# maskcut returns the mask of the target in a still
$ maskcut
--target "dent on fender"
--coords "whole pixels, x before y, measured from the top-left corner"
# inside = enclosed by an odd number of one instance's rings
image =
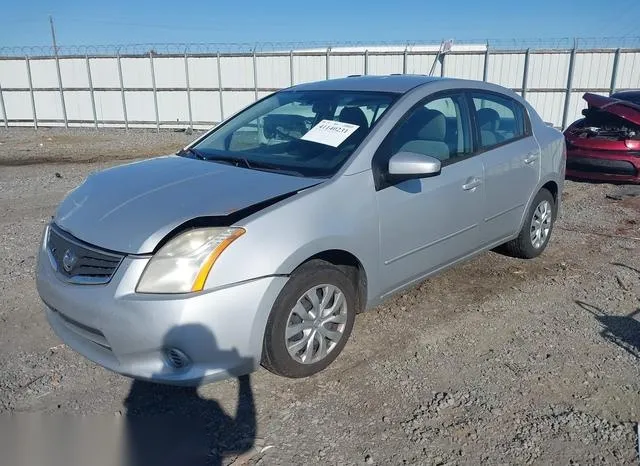
[[[256,213],[291,197],[303,190],[295,190],[290,192],[265,200],[237,210],[232,211],[223,216],[203,216],[194,218],[179,225],[169,232],[156,246],[153,251],[154,255],[164,244],[179,234],[192,229],[211,227],[227,227]],[[313,185],[304,189],[308,189],[317,185]]]

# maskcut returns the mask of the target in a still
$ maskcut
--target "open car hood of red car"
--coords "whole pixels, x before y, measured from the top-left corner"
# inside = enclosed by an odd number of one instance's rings
[[[605,112],[610,113],[637,125],[640,125],[640,106],[631,102],[595,94],[589,93],[585,93],[582,98],[588,103],[589,107],[598,109]]]

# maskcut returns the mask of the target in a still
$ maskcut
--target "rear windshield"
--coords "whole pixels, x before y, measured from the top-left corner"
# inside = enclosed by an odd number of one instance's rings
[[[395,94],[374,92],[332,91],[283,91],[274,94],[246,109],[219,127],[193,147],[191,156],[222,163],[230,163],[250,169],[271,170],[293,175],[309,177],[328,177],[334,174],[360,144],[375,124],[396,98]]]

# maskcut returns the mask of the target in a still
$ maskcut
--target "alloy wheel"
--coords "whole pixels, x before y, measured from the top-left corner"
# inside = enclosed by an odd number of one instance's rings
[[[338,287],[328,284],[322,284],[313,287],[307,291],[298,299],[289,316],[285,332],[285,342],[289,355],[298,362],[305,364],[311,364],[322,360],[334,349],[343,336],[347,320],[347,304],[344,294]]]

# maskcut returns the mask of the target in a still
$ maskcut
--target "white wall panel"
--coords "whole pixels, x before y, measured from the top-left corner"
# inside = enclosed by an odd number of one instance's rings
[[[0,85],[4,88],[29,88],[26,60],[0,60]]]
[[[357,75],[364,74],[364,55],[350,55],[348,56],[340,55],[338,56],[330,56],[330,78],[336,78],[345,77],[351,75]]]
[[[445,61],[445,76],[465,79],[482,80],[484,67],[484,54],[472,55],[446,55],[444,59]]]
[[[56,67],[54,59],[36,59],[30,60],[30,64],[33,86],[36,88],[58,88],[59,86]],[[65,84],[63,80],[63,87]]]
[[[219,93],[210,91],[191,91],[192,113],[194,121],[199,121],[218,122],[221,120],[220,113],[220,108]]]
[[[614,58],[614,53],[576,53],[575,60],[572,88],[610,88],[611,80]]]
[[[487,76],[487,81],[509,88],[522,88],[525,60],[525,53],[520,54],[490,54],[489,57]],[[531,85],[529,80],[527,86]],[[529,72],[531,77],[531,68]]]
[[[235,91],[231,92],[227,92],[223,94],[223,102],[224,106],[225,118],[227,118],[238,111],[254,102],[255,98],[255,95],[253,91]]]
[[[38,119],[58,119],[63,120],[63,115],[59,91],[36,91],[34,94],[36,112]]]
[[[93,86],[97,88],[119,88],[120,86],[117,63],[117,58],[90,58],[91,77],[92,77]]]
[[[186,79],[184,57],[176,58],[177,57],[163,58],[154,57],[154,62],[156,85],[159,88],[179,88],[186,87]]]
[[[561,126],[564,107],[565,93],[561,92],[527,92],[527,100],[540,115],[544,121],[553,123],[556,126]]]
[[[253,65],[253,61],[252,57],[221,57],[221,67],[222,83],[223,87],[232,87],[237,88],[252,87],[254,86]]]
[[[133,92],[125,92],[125,96],[127,109],[127,114],[129,122],[138,121],[151,121],[155,122],[155,113],[153,93],[149,91],[137,91]]]
[[[188,61],[194,121],[217,121],[221,120],[219,95],[217,91],[197,91],[204,88],[213,89],[219,87],[217,57],[189,57]],[[148,88],[146,92],[126,91],[129,122],[134,126],[137,119],[155,123],[150,60],[148,56],[121,58],[125,88]],[[223,87],[246,88],[246,91],[223,92],[224,112],[227,117],[253,102],[255,98],[254,87],[253,56],[241,57],[221,57]],[[95,88],[111,88],[115,91],[95,91],[98,120],[123,120],[118,73],[117,58],[90,58],[92,80]],[[31,64],[34,88],[52,88],[36,94],[36,106],[39,119],[63,119],[54,59],[32,59]],[[540,54],[531,52],[527,88],[562,89],[566,86],[570,54],[565,52]],[[575,58],[573,87],[583,89],[596,88],[609,89],[615,53],[578,51]],[[507,87],[518,88],[522,85],[525,53],[490,54],[487,80]],[[290,56],[256,56],[258,88],[281,88],[290,86]],[[187,87],[183,57],[153,57],[157,87]],[[445,75],[482,80],[484,66],[484,52],[472,55],[448,55],[445,59]],[[187,92],[158,91],[158,106],[161,120],[188,122]],[[303,56],[294,54],[293,67],[295,83],[324,80],[326,76],[326,55]],[[564,92],[536,93],[528,91],[527,98],[547,121],[560,125],[564,106]],[[640,53],[621,51],[616,86],[620,89],[640,87]],[[26,60],[0,60],[0,83],[3,88],[28,88]],[[85,58],[60,58],[63,87],[88,87]],[[330,55],[330,78],[364,73],[364,53],[360,51],[349,56]],[[93,120],[90,95],[87,91],[65,91],[65,101],[69,119]],[[29,92],[3,91],[8,119],[32,119]],[[368,55],[368,73],[374,75],[402,73],[404,54],[400,52],[393,55]],[[411,55],[407,55],[407,74],[428,74],[436,55]],[[583,105],[580,92],[574,92],[570,97],[568,121],[578,118]],[[439,62],[433,74],[440,76]],[[259,98],[269,93],[260,92]]]
[[[74,58],[72,59],[61,59],[59,61],[62,80],[64,87],[88,87],[89,85],[85,59]]]
[[[417,55],[407,54],[407,74],[428,74],[432,66],[436,56],[435,54],[431,55]],[[441,73],[440,68],[440,62],[438,61],[434,70],[434,76],[440,76]]]
[[[159,117],[160,121],[176,121],[177,124],[189,124],[188,106],[187,93],[180,91],[165,91],[157,93]]]
[[[125,88],[152,88],[151,70],[151,66],[149,57],[143,57],[139,58],[121,58],[121,64],[123,76],[123,83]]]
[[[10,119],[32,119],[33,116],[29,92],[18,91],[6,92],[3,91],[3,95],[7,116]]]
[[[189,71],[189,80],[191,88],[214,88],[218,86],[218,81],[217,58],[213,57],[195,58],[190,57],[188,61]]]
[[[618,88],[633,88],[635,89],[640,88],[640,55],[639,51],[634,53],[620,53],[619,63],[616,86]]]
[[[124,115],[122,105],[121,95],[119,91],[95,91],[94,96],[96,103],[96,111],[98,120],[124,121]]]
[[[294,83],[296,84],[326,79],[326,56],[298,56],[294,55]]]
[[[570,96],[568,112],[567,126],[578,119],[583,117],[581,113],[583,109],[587,108],[587,105],[583,98],[584,92],[572,92]],[[595,94],[608,96],[608,91],[607,93],[601,92],[595,92]]]
[[[530,56],[529,71],[528,87],[533,88],[566,88],[567,82],[570,58],[570,54],[553,54],[549,53],[541,54],[532,53]]]
[[[265,91],[259,91],[258,94],[258,98],[261,99],[265,97],[274,93],[275,92]]]
[[[369,62],[368,73],[374,75],[380,75],[398,73],[403,73],[403,54],[397,55],[368,55]]]
[[[68,121],[69,120],[89,120],[93,121],[93,116],[91,104],[90,91],[65,91],[64,95]]]
[[[267,88],[282,88],[290,86],[291,81],[290,72],[290,58],[288,57],[276,56],[278,57],[257,57],[256,61],[257,65],[257,71],[258,87]]]

